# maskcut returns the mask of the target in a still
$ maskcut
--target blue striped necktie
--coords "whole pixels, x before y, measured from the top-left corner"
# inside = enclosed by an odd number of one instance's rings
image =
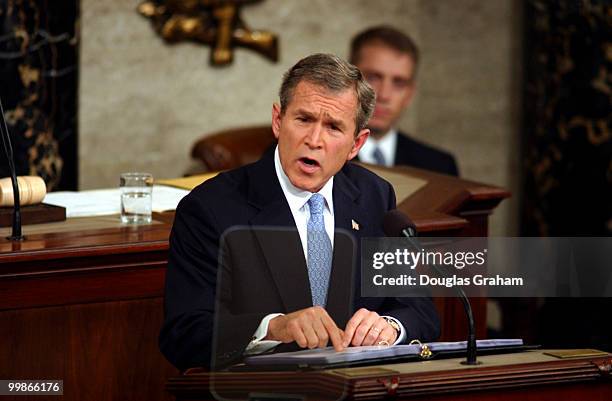
[[[332,249],[331,242],[325,230],[324,217],[323,213],[325,200],[322,195],[315,192],[308,201],[310,212],[310,217],[307,224],[307,254],[308,273],[312,297],[313,306],[325,306],[331,269],[332,255]]]

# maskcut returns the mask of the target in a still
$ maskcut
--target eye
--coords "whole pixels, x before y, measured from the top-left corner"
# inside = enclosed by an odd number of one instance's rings
[[[404,89],[409,86],[409,81],[404,79],[397,79],[393,81],[394,87],[397,89]]]
[[[364,74],[367,81],[371,84],[373,84],[378,82],[381,80],[381,76],[379,74],[371,73],[368,73]]]
[[[342,128],[338,125],[333,123],[329,123],[327,126],[328,129],[331,133],[336,134],[341,134],[343,133]]]

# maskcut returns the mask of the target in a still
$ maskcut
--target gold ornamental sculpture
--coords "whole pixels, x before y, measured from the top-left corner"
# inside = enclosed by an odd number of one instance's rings
[[[155,30],[167,43],[175,43],[185,41],[190,41],[206,44],[212,47],[210,60],[212,65],[219,66],[230,64],[233,59],[233,48],[237,46],[252,49],[274,62],[278,61],[278,40],[276,35],[268,31],[252,30],[247,27],[240,15],[240,9],[244,4],[260,2],[262,0],[148,0],[142,2],[138,7],[138,13],[150,19]]]

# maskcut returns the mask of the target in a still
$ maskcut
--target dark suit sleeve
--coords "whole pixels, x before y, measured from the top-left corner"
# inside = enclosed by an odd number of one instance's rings
[[[407,343],[414,339],[418,339],[422,341],[432,341],[437,339],[440,334],[440,325],[439,318],[431,297],[413,297],[409,298],[387,298],[380,311],[377,312],[381,315],[394,317],[399,320],[406,331],[406,337],[405,342]]]
[[[261,313],[232,314],[229,307],[232,299],[232,254],[240,253],[242,249],[233,249],[222,240],[221,226],[216,220],[217,214],[212,212],[209,205],[211,202],[193,193],[185,198],[178,207],[170,238],[170,249],[167,273],[164,305],[165,309],[165,320],[160,334],[159,343],[162,352],[170,362],[180,369],[192,367],[202,367],[221,368],[236,362],[240,359],[252,336],[265,314]],[[219,258],[220,243],[224,250],[225,258]],[[234,248],[241,248],[233,241]],[[220,264],[222,274],[218,274]]]
[[[192,192],[182,200],[177,209],[170,237],[170,251],[166,279],[164,304],[165,320],[160,334],[159,343],[162,352],[170,362],[180,369],[197,366],[210,366],[214,313],[218,240],[219,236],[213,217],[208,213],[206,208]]]

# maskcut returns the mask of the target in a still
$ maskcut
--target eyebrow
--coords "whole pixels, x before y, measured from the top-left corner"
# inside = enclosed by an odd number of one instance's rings
[[[345,130],[346,126],[342,120],[339,120],[332,117],[327,113],[325,115],[325,122],[334,125],[343,130]],[[317,117],[315,114],[307,110],[303,109],[297,109],[295,114],[307,116],[305,117],[316,119]]]
[[[413,80],[411,76],[411,78],[397,77],[393,77],[393,82],[398,83],[406,84],[410,84]]]
[[[396,82],[400,81],[410,83],[414,81],[414,72],[410,77],[406,78],[406,77],[396,75],[392,75],[391,78],[394,82]],[[362,70],[362,72],[366,77],[368,76],[372,76],[377,78],[381,78],[385,75],[377,70]]]

